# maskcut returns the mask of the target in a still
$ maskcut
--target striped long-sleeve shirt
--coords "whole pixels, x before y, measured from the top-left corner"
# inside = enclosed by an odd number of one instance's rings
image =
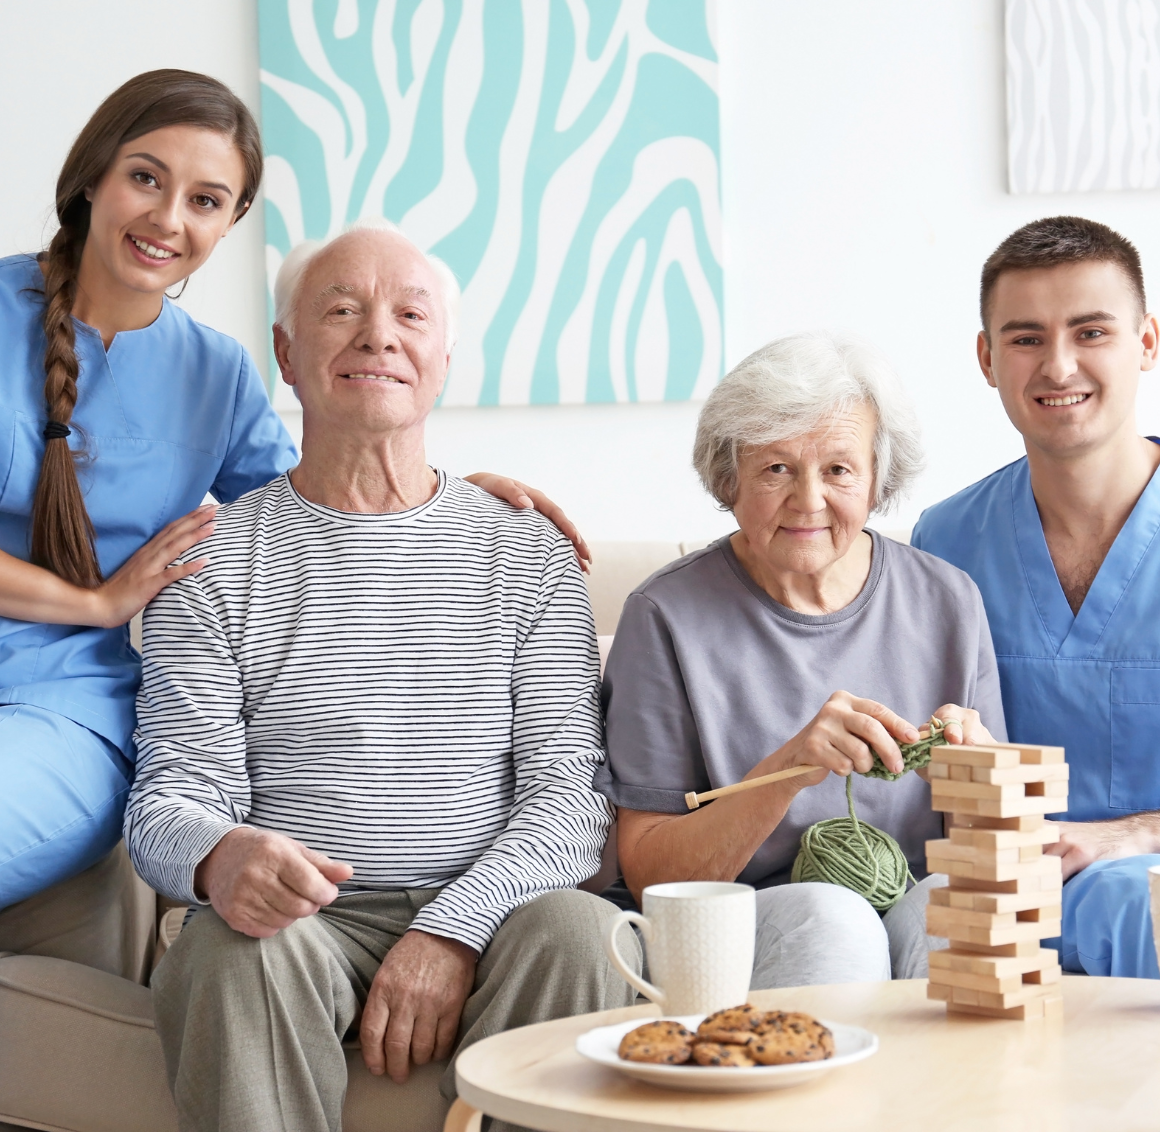
[[[215,534],[187,554],[210,559],[201,571],[164,589],[145,611],[143,683],[138,698],[137,771],[126,814],[126,839],[139,874],[166,895],[194,902],[194,869],[221,837],[239,824],[277,831],[355,866],[345,891],[439,887],[443,892],[420,912],[413,926],[483,949],[508,913],[543,892],[572,885],[595,873],[611,818],[609,805],[589,784],[602,758],[596,639],[586,591],[569,543],[541,515],[514,510],[461,480],[442,476],[432,500],[407,512],[379,515],[340,512],[302,499],[285,476],[218,511]]]

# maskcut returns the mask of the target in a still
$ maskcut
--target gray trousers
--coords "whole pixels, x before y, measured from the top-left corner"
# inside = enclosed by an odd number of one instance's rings
[[[893,908],[880,916],[865,899],[843,886],[821,883],[798,883],[781,885],[757,891],[757,934],[752,989],[888,980],[894,978],[926,978],[928,951],[947,947],[947,941],[926,935],[925,914],[930,888],[946,885],[947,877],[935,873],[913,887]]]
[[[211,908],[199,910],[160,963],[152,979],[156,1021],[183,1132],[339,1132],[348,1074],[341,1042],[352,1029],[382,959],[439,890],[410,890],[352,895],[264,940],[234,932]],[[548,893],[513,911],[479,959],[473,991],[464,1005],[456,1053],[480,1039],[511,1028],[562,1017],[631,1005],[636,996],[606,960],[602,944],[604,925],[618,911],[614,905],[586,892],[567,890]],[[443,1075],[440,1089],[449,1100],[455,1096],[454,1059]]]

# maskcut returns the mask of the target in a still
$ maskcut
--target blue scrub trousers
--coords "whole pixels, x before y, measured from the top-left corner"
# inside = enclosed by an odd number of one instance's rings
[[[133,773],[132,764],[113,743],[65,717],[38,707],[18,704],[0,706],[0,909],[12,905],[88,868],[110,852],[121,838],[124,812]]]
[[[1097,976],[1160,978],[1150,908],[1148,868],[1160,865],[1160,855],[1139,855],[1121,859],[1097,861],[1070,879],[1063,888],[1062,941],[1044,941],[1047,946],[1059,946],[1063,970]]]

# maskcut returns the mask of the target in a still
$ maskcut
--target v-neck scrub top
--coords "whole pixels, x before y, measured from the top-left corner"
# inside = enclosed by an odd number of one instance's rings
[[[159,317],[146,328],[117,334],[106,352],[98,332],[74,319],[80,374],[69,446],[86,448],[93,459],[79,470],[86,506],[95,527],[98,561],[106,579],[165,525],[197,507],[207,493],[226,503],[274,479],[298,461],[290,436],[272,409],[254,362],[236,340],[203,326],[165,299]],[[96,732],[131,757],[135,697],[140,677],[140,658],[130,644],[128,626],[111,629],[36,623],[0,617],[0,704],[26,704],[50,710]],[[43,296],[41,271],[34,257],[20,255],[0,259],[0,549],[25,561],[29,559],[32,505],[45,444]]]
[[[995,646],[1008,731],[1014,741],[1064,746],[1071,769],[1067,819],[1077,821],[1107,820],[1160,807],[1160,566],[1160,475],[1152,478],[1111,547],[1078,613],[1073,615],[1052,562],[1031,487],[1028,462],[1025,457],[922,513],[911,542],[969,573],[981,590]]]

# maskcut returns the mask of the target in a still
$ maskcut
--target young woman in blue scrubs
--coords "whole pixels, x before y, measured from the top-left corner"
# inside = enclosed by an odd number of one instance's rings
[[[216,79],[163,69],[138,76],[111,94],[77,137],[58,179],[56,205],[60,228],[45,254],[0,260],[0,693],[0,910],[93,866],[117,844],[133,768],[132,732],[141,661],[130,645],[127,623],[164,585],[202,566],[169,564],[213,530],[214,506],[199,506],[206,494],[228,503],[296,464],[295,446],[271,407],[252,359],[236,341],[196,322],[164,296],[200,267],[253,201],[263,169],[258,129],[243,103]],[[538,505],[588,554],[569,523],[543,497],[510,480],[480,475],[473,481],[520,507]]]

